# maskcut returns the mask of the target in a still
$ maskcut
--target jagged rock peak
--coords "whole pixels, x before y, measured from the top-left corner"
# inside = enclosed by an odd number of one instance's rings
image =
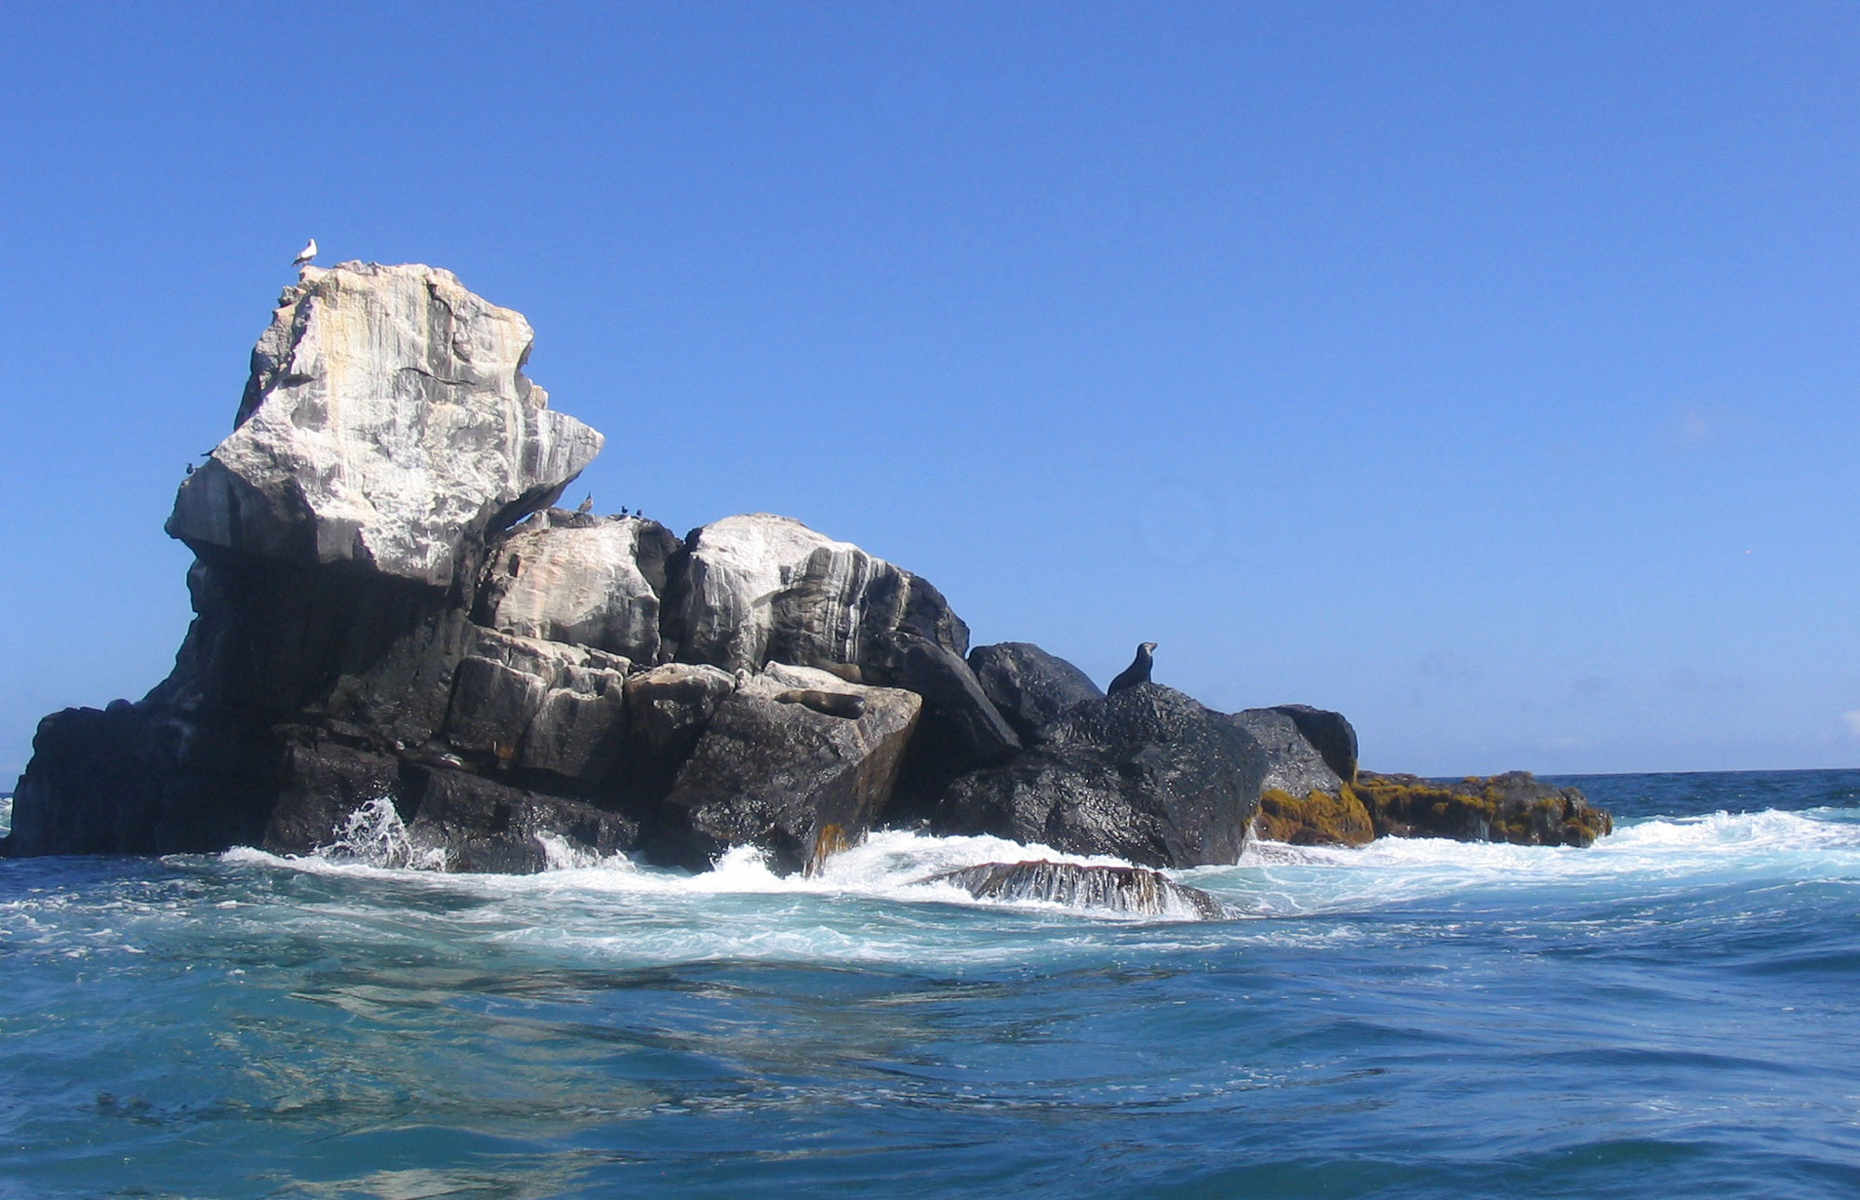
[[[341,564],[432,585],[448,584],[473,541],[552,501],[599,451],[603,437],[577,419],[547,409],[547,393],[522,374],[534,334],[521,314],[492,304],[464,288],[450,271],[417,264],[391,266],[348,262],[326,270],[307,267],[299,283],[287,288],[253,351],[251,372],[233,431],[181,486],[166,531],[198,550],[219,548],[302,565]]]

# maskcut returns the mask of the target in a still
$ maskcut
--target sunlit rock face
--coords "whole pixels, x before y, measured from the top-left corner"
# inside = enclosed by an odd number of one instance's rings
[[[668,633],[676,642],[679,661],[710,664],[729,670],[757,670],[771,660],[803,665],[862,664],[871,659],[878,639],[904,629],[960,656],[967,652],[968,630],[937,590],[922,579],[849,543],[834,540],[789,517],[760,513],[728,517],[697,529],[686,540],[687,559],[666,600]]]
[[[308,268],[299,283],[286,289],[258,346],[234,430],[180,488],[166,530],[198,551],[215,548],[300,564],[349,564],[383,575],[433,585],[450,584],[462,552],[485,533],[553,500],[599,451],[603,437],[580,421],[546,408],[547,394],[521,373],[534,337],[525,318],[468,292],[449,271],[420,265],[387,266],[351,262],[326,270]]]
[[[576,643],[614,653],[648,666],[659,661],[661,597],[666,587],[666,563],[679,547],[678,539],[661,524],[636,518],[567,514],[560,524],[549,516],[525,523],[500,542],[488,558],[474,616],[483,625],[518,636]]]

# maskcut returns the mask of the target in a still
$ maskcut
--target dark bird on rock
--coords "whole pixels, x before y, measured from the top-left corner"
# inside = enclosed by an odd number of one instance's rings
[[[576,512],[582,514],[586,514],[592,511],[593,505],[591,495],[589,493],[578,506]]]
[[[1151,681],[1151,671],[1154,651],[1159,644],[1154,642],[1143,642],[1137,648],[1135,657],[1131,665],[1113,679],[1107,690],[1107,695],[1113,695],[1123,690]]]
[[[185,465],[185,475],[190,476],[194,473],[195,469],[194,465],[191,462]]]

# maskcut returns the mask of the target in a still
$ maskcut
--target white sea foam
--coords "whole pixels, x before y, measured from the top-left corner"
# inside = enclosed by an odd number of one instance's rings
[[[599,860],[559,842],[549,851],[550,871],[528,876],[442,874],[413,868],[386,812],[379,811],[335,852],[291,858],[238,849],[221,857],[227,863],[421,887],[463,898],[445,920],[513,948],[636,965],[714,958],[907,964],[929,953],[982,963],[1067,955],[1071,924],[1087,945],[1103,936],[1088,929],[1110,919],[1189,946],[1189,927],[1030,900],[978,900],[954,885],[926,882],[935,875],[980,863],[1037,859],[1122,867],[1121,859],[1072,855],[992,837],[936,837],[901,831],[880,832],[833,857],[816,876],[777,875],[754,848],[734,848],[701,874],[645,867],[618,855]],[[1432,839],[1382,839],[1358,850],[1255,843],[1237,865],[1168,872],[1183,883],[1210,891],[1247,923],[1246,933],[1229,924],[1217,935],[1222,942],[1329,943],[1357,936],[1348,926],[1304,919],[1389,912],[1401,906],[1482,905],[1501,893],[1560,908],[1576,897],[1649,894],[1732,875],[1860,878],[1860,822],[1850,810],[1798,813],[1771,812],[1630,822],[1589,849],[1458,843]],[[358,895],[354,913],[334,902],[315,918],[340,923],[379,907]],[[967,910],[983,921],[949,919],[951,908]]]

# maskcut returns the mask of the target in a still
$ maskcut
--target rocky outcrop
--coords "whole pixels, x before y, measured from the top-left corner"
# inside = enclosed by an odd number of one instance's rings
[[[749,844],[761,848],[777,871],[815,870],[826,857],[862,839],[888,800],[923,701],[913,692],[848,683],[824,671],[775,665],[766,674],[750,677],[720,701],[661,807],[661,826],[650,848],[658,858],[701,870],[730,846]],[[796,690],[846,694],[863,700],[858,718],[830,715],[804,703],[785,702],[782,695]]]
[[[522,524],[495,545],[488,557],[473,619],[489,628],[525,637],[587,645],[649,666],[659,661],[661,599],[667,585],[667,562],[680,548],[680,541],[661,524],[632,517],[605,517],[549,510]]]
[[[1081,853],[1111,855],[1144,865],[1177,867],[1236,862],[1256,807],[1266,764],[1260,748],[1243,729],[1179,692],[1151,682],[1081,705],[1043,729],[1041,742],[1006,764],[964,775],[952,783],[935,816],[936,828],[949,833],[986,833]]]
[[[1321,825],[1316,797],[1348,798],[1356,735],[1339,715],[1293,705],[1224,717],[1169,689],[1138,682],[1107,699],[1078,670],[1025,642],[982,648],[967,659],[969,631],[939,590],[917,575],[787,518],[761,513],[718,520],[679,539],[654,521],[548,508],[601,445],[600,434],[547,407],[545,393],[522,375],[531,335],[523,318],[471,294],[444,270],[345,263],[289,287],[257,347],[233,431],[181,486],[167,529],[196,551],[187,581],[195,615],[170,675],[139,702],[57,713],[41,721],[4,854],[204,852],[242,843],[298,854],[391,832],[394,863],[519,872],[618,853],[698,868],[734,845],[759,846],[778,870],[808,870],[884,821],[991,834],[1159,866],[1233,862],[1265,781],[1279,788],[1265,818]],[[1499,796],[1462,826],[1547,840],[1594,827],[1593,809],[1496,783]],[[991,886],[1131,896],[1158,885],[1066,868]],[[1380,783],[1365,794],[1379,830],[1431,832],[1432,809]]]
[[[969,652],[968,661],[984,694],[1023,740],[1032,740],[1039,729],[1079,704],[1105,695],[1081,669],[1029,642],[1012,642],[976,647]]]
[[[1159,872],[1142,868],[1031,861],[1016,863],[988,863],[935,875],[923,882],[950,884],[980,899],[1031,901],[1117,913],[1196,920],[1219,920],[1228,915],[1223,905],[1207,892],[1175,883]]]
[[[1598,837],[1613,831],[1612,815],[1589,805],[1581,790],[1544,784],[1526,771],[1490,777],[1470,777],[1449,785],[1412,776],[1360,772],[1354,790],[1366,806],[1378,836],[1439,837],[1465,841],[1491,841],[1530,845],[1588,846]]]
[[[252,371],[233,432],[181,486],[166,529],[198,552],[211,548],[300,565],[352,564],[378,575],[436,586],[450,585],[461,560],[487,532],[551,501],[596,455],[603,439],[585,424],[546,408],[547,394],[521,373],[534,337],[526,320],[467,291],[450,272],[427,267],[345,263],[328,270],[307,268],[301,282],[287,289],[253,354]]]

